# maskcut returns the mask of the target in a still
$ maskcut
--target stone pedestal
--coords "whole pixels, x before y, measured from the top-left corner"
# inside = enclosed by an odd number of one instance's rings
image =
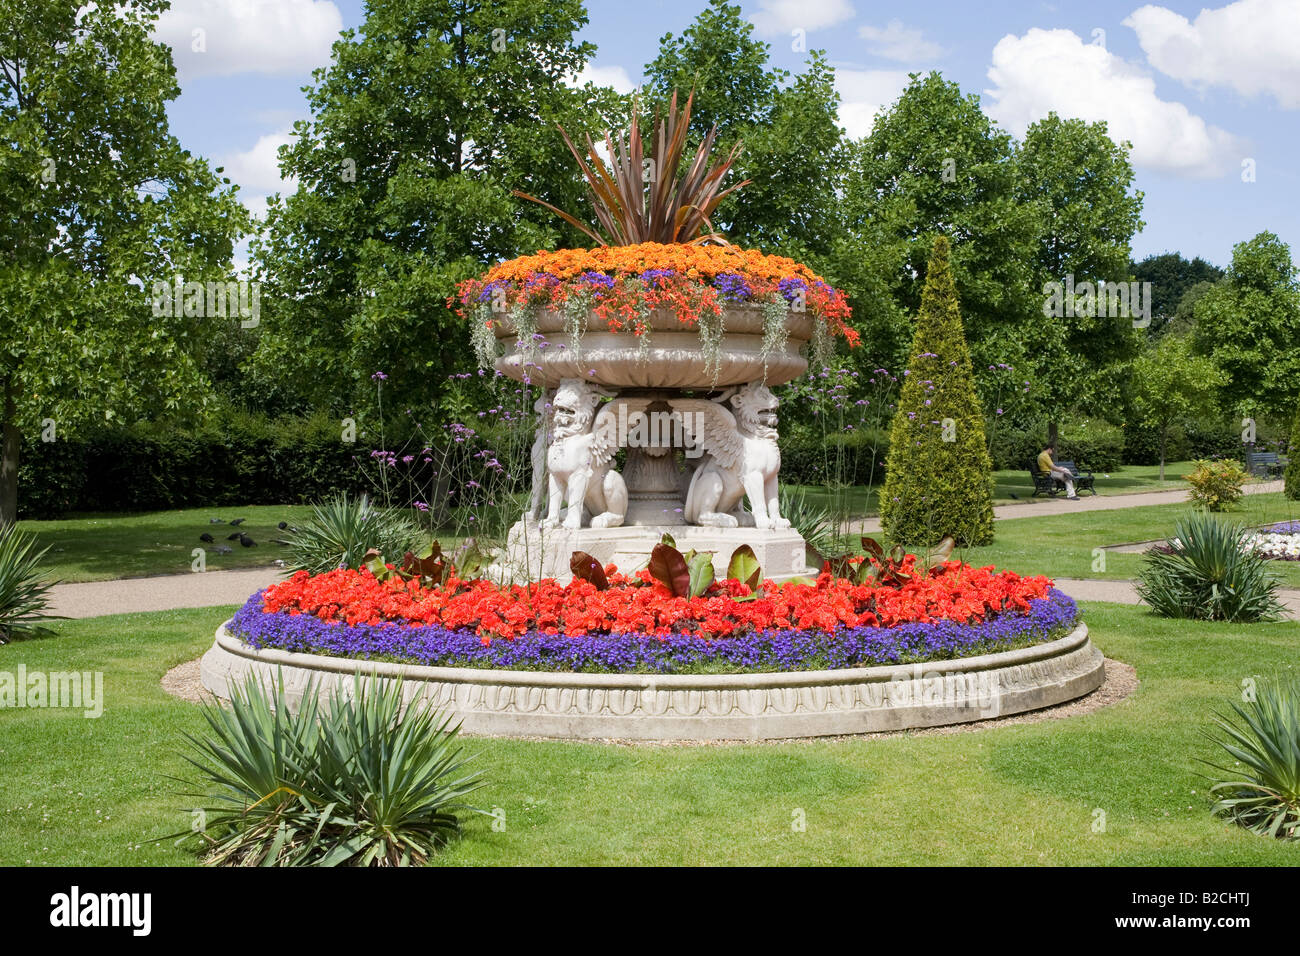
[[[746,543],[753,549],[761,567],[763,576],[779,582],[803,575],[815,576],[816,571],[807,565],[805,540],[794,530],[761,530],[751,526],[730,529],[680,525],[648,526],[625,526],[616,528],[542,529],[536,521],[528,519],[517,522],[509,532],[504,560],[516,578],[554,577],[563,583],[571,578],[570,559],[574,551],[585,551],[604,564],[614,563],[623,573],[629,574],[646,566],[651,552],[664,533],[671,534],[679,551],[713,552],[715,575],[720,579],[725,577],[728,562],[737,547]],[[742,521],[748,516],[736,515]]]

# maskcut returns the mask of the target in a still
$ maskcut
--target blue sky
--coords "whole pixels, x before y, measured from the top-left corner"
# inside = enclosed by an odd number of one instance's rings
[[[937,69],[967,92],[980,94],[985,111],[1013,134],[1050,111],[1109,122],[1113,136],[1133,141],[1137,185],[1145,194],[1145,228],[1133,241],[1136,257],[1171,249],[1227,265],[1232,245],[1268,228],[1296,248],[1300,229],[1300,0],[1243,0],[1206,7],[1199,2],[1039,2],[1035,0],[915,0],[910,4],[841,0],[744,0],[742,10],[772,47],[773,64],[798,71],[806,55],[796,50],[802,30],[807,49],[825,49],[837,70],[843,124],[854,136],[868,132],[873,111],[895,99],[909,71]],[[362,0],[174,0],[157,33],[174,48],[183,92],[170,109],[172,129],[185,146],[224,165],[250,207],[258,211],[279,183],[274,150],[306,108],[301,89],[313,68],[328,62],[329,45],[340,28],[360,26],[365,12]],[[664,32],[681,32],[707,0],[588,0],[589,25],[580,35],[598,47],[588,75],[624,89],[638,83]]]

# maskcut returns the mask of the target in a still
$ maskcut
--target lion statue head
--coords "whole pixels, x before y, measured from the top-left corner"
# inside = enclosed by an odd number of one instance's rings
[[[577,378],[569,378],[561,381],[552,401],[555,433],[555,439],[562,439],[587,432],[590,428],[595,411],[602,397],[608,397],[613,393]]]
[[[779,402],[775,395],[761,382],[751,382],[739,388],[730,398],[730,403],[735,413],[740,431],[774,441],[778,438],[777,427],[778,420],[776,412]]]

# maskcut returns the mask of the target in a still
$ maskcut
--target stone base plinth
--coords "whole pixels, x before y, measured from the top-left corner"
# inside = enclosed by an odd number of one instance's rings
[[[736,548],[747,543],[755,552],[764,578],[781,581],[797,576],[817,574],[807,565],[805,540],[794,530],[761,530],[750,526],[726,529],[692,526],[627,526],[606,529],[584,528],[577,529],[543,528],[533,519],[518,521],[509,532],[504,561],[516,577],[535,579],[552,576],[563,583],[571,578],[570,559],[574,551],[585,551],[604,564],[614,563],[623,573],[632,573],[646,566],[651,552],[665,533],[671,535],[680,551],[713,552],[715,575],[720,579],[726,576],[727,565]]]
[[[757,740],[894,731],[984,720],[1056,705],[1082,696],[1102,685],[1106,674],[1102,654],[1089,640],[1087,628],[1080,622],[1071,634],[1046,644],[975,657],[915,664],[818,671],[707,675],[664,675],[560,673],[410,665],[251,648],[221,627],[201,664],[203,687],[225,699],[251,675],[268,685],[282,679],[292,708],[312,685],[325,694],[350,690],[356,673],[366,682],[401,679],[406,700],[424,700],[461,722],[465,733],[570,739],[693,740]]]

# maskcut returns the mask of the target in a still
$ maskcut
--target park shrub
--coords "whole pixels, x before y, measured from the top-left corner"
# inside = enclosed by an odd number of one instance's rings
[[[305,570],[313,574],[323,573],[340,568],[359,569],[364,562],[367,551],[373,549],[385,555],[400,556],[409,551],[422,551],[426,536],[405,510],[377,507],[366,495],[354,496],[340,493],[315,506],[310,517],[289,534],[290,558],[286,565],[290,571]]]
[[[1158,465],[1161,458],[1161,437],[1158,429],[1130,422],[1123,426],[1124,435],[1123,460],[1126,464],[1147,465]],[[1190,444],[1182,425],[1176,423],[1169,428],[1166,447],[1166,462],[1175,461],[1184,461],[1190,458]]]
[[[993,539],[991,464],[985,437],[983,412],[975,391],[971,360],[962,325],[957,294],[950,269],[948,240],[940,235],[934,242],[907,369],[892,426],[885,483],[880,500],[881,527],[897,543],[931,547],[948,534],[964,545],[986,545]]]
[[[823,433],[814,427],[802,426],[782,430],[780,440],[782,482],[788,484],[833,487],[874,484],[883,481],[889,444],[888,434],[881,430],[861,428],[843,432]]]
[[[1189,420],[1183,426],[1188,448],[1188,455],[1193,459],[1230,459],[1243,460],[1244,450],[1242,431],[1240,420],[1225,419]]]
[[[1158,615],[1174,618],[1245,623],[1278,619],[1283,609],[1276,596],[1280,582],[1269,569],[1267,559],[1256,554],[1247,542],[1248,529],[1215,518],[1203,511],[1178,520],[1174,535],[1161,547],[1149,551],[1139,575],[1138,594]]]
[[[48,612],[49,590],[53,583],[46,576],[42,563],[48,549],[37,549],[34,535],[21,530],[13,524],[0,527],[0,644],[21,637],[37,635],[44,631],[46,622],[52,615]]]
[[[1300,679],[1293,677],[1260,681],[1254,686],[1254,695],[1240,703],[1230,702],[1234,716],[1218,713],[1213,715],[1223,736],[1216,741],[1233,760],[1233,766],[1209,765],[1222,774],[1209,789],[1214,799],[1213,812],[1257,834],[1279,839],[1300,840]]]
[[[327,696],[310,683],[296,706],[290,707],[281,678],[270,689],[253,674],[233,690],[229,706],[205,705],[203,711],[212,733],[204,738],[189,737],[207,796],[206,825],[200,832],[180,835],[199,842],[210,864],[280,866],[311,865],[397,866],[424,863],[461,830],[458,813],[470,809],[464,799],[481,785],[477,773],[467,771],[458,743],[458,728],[424,702],[404,704],[400,679],[367,685],[358,673],[351,687],[340,687]]]
[[[1190,496],[1192,501],[1210,511],[1224,511],[1235,505],[1242,496],[1242,487],[1250,475],[1234,460],[1201,460],[1194,462],[1194,470],[1184,477],[1192,486]]]

